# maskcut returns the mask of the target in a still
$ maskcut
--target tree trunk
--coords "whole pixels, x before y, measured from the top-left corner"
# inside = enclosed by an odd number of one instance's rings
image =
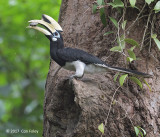
[[[91,75],[86,73],[81,80],[73,80],[71,84],[68,82],[67,77],[74,73],[63,69],[56,71],[59,66],[55,62],[51,60],[50,69],[47,78],[44,103],[44,124],[43,137],[97,137],[101,136],[101,132],[98,130],[98,126],[102,123],[106,123],[105,128],[104,137],[135,137],[136,135],[133,126],[141,126],[147,133],[147,137],[156,137],[160,136],[160,73],[159,69],[160,53],[155,45],[151,47],[151,53],[148,54],[148,47],[145,47],[140,54],[137,48],[136,54],[140,59],[129,66],[143,72],[153,73],[155,77],[146,80],[152,88],[152,92],[149,91],[148,87],[144,85],[142,90],[135,84],[129,80],[123,87],[119,87],[119,82],[114,82],[113,77],[114,79],[115,72],[104,73]],[[64,30],[63,35],[65,46],[68,47],[78,48],[86,51],[100,58],[107,63],[113,66],[126,67],[124,57],[122,54],[115,52],[111,52],[109,49],[116,45],[112,44],[116,35],[114,34],[103,36],[104,33],[110,31],[116,31],[116,29],[112,22],[107,19],[107,25],[105,28],[100,20],[100,13],[92,14],[92,0],[62,0],[59,22]],[[134,39],[140,43],[142,39],[147,19],[147,18],[140,19],[136,25],[126,33],[126,37]],[[139,11],[131,8],[127,10],[125,18],[127,21],[127,28],[134,21]],[[106,6],[106,16],[110,16],[119,21],[120,17],[116,10]],[[155,27],[157,27],[157,34],[159,34],[158,29],[160,25],[160,15],[157,14]],[[144,5],[143,1],[138,0],[137,5]]]

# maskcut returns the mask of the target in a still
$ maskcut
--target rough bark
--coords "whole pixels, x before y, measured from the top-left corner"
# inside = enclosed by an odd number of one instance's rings
[[[101,134],[97,127],[107,118],[112,98],[119,84],[114,82],[113,79],[115,72],[112,72],[92,75],[86,74],[82,80],[73,80],[70,85],[67,78],[72,72],[62,69],[56,73],[58,66],[55,62],[51,60],[50,69],[47,78],[44,103],[44,128],[43,137],[99,137]],[[112,106],[105,129],[105,134],[102,136],[109,137],[134,137],[135,133],[132,124],[140,126],[147,131],[147,137],[156,137],[160,136],[160,73],[158,68],[160,59],[160,54],[154,44],[151,49],[151,53],[149,54],[146,46],[138,55],[138,49],[137,52],[138,56],[142,59],[129,66],[135,68],[143,72],[154,73],[154,78],[146,79],[153,89],[151,93],[146,85],[142,90],[135,84],[129,81],[122,87],[118,89],[115,95],[116,103]],[[104,33],[108,31],[115,30],[114,25],[107,19],[107,27],[103,26],[99,18],[99,14],[92,14],[91,9],[93,0],[62,0],[61,11],[59,21],[64,31],[63,35],[65,46],[82,49],[97,56],[110,65],[122,67],[126,67],[124,58],[121,54],[109,52],[109,49],[116,45],[111,45],[116,35],[112,34],[107,36],[103,36]],[[127,38],[133,38],[140,42],[142,38],[144,29],[145,27],[146,19],[144,18],[127,33]],[[137,10],[129,9],[125,18],[129,21],[127,27],[137,17]],[[119,16],[116,11],[106,7],[106,15],[113,16],[118,20]],[[160,16],[157,14],[155,27],[159,28],[160,24]],[[137,4],[144,5],[141,2]],[[158,31],[156,33],[160,34]]]

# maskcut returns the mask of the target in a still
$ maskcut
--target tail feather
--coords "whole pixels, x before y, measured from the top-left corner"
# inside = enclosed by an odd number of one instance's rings
[[[133,74],[145,77],[152,77],[152,75],[145,73],[134,70],[124,69],[126,68],[114,67],[110,66],[106,64],[94,64],[102,67],[103,67],[107,69],[117,71],[126,73],[131,74]]]
[[[134,70],[124,69],[126,68],[114,67],[108,67],[108,69],[117,71],[127,73],[129,74],[133,74],[145,77],[152,77],[152,75],[145,73]]]

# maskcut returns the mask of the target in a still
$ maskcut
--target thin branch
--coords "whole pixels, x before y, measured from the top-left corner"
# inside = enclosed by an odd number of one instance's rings
[[[117,92],[120,87],[120,85],[115,91],[112,97],[109,109],[107,116],[106,120],[105,118],[104,128],[106,126],[109,116],[112,106],[114,99],[115,96]],[[103,136],[102,134],[101,137]]]
[[[134,25],[141,17],[140,16],[144,9],[146,5],[146,2],[143,7],[142,8],[142,9],[135,20],[133,22],[125,31],[127,31],[131,29]],[[140,17],[140,18],[139,19],[139,17]]]
[[[148,17],[148,15],[144,15],[138,18],[138,20],[139,20],[145,17]]]
[[[125,112],[125,118],[127,115],[127,117],[130,121],[134,129],[134,125],[132,120],[131,119],[128,115],[128,113],[126,109],[122,107],[122,106],[117,100],[117,102]]]
[[[118,40],[120,43],[120,47],[122,48],[120,36],[120,29],[119,25],[122,19],[123,19],[123,15],[118,22],[118,31],[117,36],[118,34]]]
[[[153,19],[151,23],[151,28],[150,35],[150,39],[149,50],[149,54],[151,51],[152,41],[152,37],[154,26],[154,22],[156,18],[155,19],[156,16],[154,14]]]
[[[124,0],[124,6],[125,4],[123,11],[123,22],[122,22],[123,24],[125,20],[126,8],[127,4],[126,0]],[[123,32],[124,38],[125,40],[126,35],[125,30],[125,26]],[[122,54],[126,57],[127,57],[124,51],[123,52]],[[127,66],[127,64],[126,59],[124,60],[125,62],[126,68]],[[124,42],[124,44],[125,44],[125,43]],[[123,59],[124,59],[124,58],[123,57]]]
[[[150,21],[150,16],[151,18],[152,10],[149,14],[147,21],[147,24],[146,24],[143,36],[141,44],[140,50],[142,50],[144,44],[144,40],[146,35],[146,33],[148,29],[148,25]]]

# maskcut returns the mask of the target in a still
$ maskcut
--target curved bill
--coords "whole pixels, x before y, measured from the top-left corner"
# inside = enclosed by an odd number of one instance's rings
[[[37,24],[40,24],[44,26],[44,28],[45,26],[47,30],[52,33],[56,32],[56,31],[53,25],[48,23],[48,22],[43,21],[45,20],[31,20],[27,22],[31,23],[30,24],[29,28],[33,28],[33,29],[39,30],[40,27],[36,27]],[[41,28],[41,30],[43,29],[44,30],[46,29]],[[39,29],[37,29],[37,28],[38,28]],[[45,31],[43,31],[43,32],[44,32]],[[41,31],[41,32],[42,32],[42,31]]]
[[[42,20],[49,23],[49,24],[53,25],[54,28],[58,31],[63,31],[60,25],[51,17],[47,15],[43,14],[42,16]]]
[[[46,30],[43,28],[36,26],[29,26],[26,28],[31,28],[39,31],[46,35],[53,35],[47,30]]]

